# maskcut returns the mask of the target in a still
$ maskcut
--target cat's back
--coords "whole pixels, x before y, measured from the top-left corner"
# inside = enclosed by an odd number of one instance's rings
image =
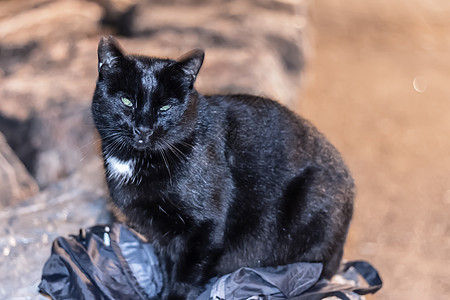
[[[303,163],[310,162],[316,157],[323,155],[324,149],[333,154],[327,156],[339,158],[340,156],[335,149],[319,131],[308,121],[274,100],[257,96],[242,94],[235,95],[218,95],[205,97],[208,109],[215,116],[209,120],[220,124],[228,144],[241,152],[250,151],[268,164],[271,158],[283,159],[287,161]]]
[[[261,185],[261,190],[265,190],[268,186],[277,185],[276,189],[280,192],[282,187],[307,168],[312,168],[325,174],[330,181],[324,184],[337,185],[342,184],[350,188],[353,184],[349,171],[340,154],[332,144],[308,121],[277,102],[266,98],[248,95],[229,95],[225,96],[209,96],[205,98],[209,112],[208,117],[214,128],[214,137],[221,137],[224,141],[226,157],[229,165],[235,172],[236,176],[251,174]],[[334,181],[338,173],[340,183]]]
[[[208,109],[217,112],[221,115],[218,119],[223,121],[231,127],[238,129],[242,132],[253,133],[254,135],[268,137],[274,134],[278,136],[285,133],[289,134],[293,132],[298,131],[302,128],[309,125],[303,124],[304,120],[292,112],[287,108],[275,101],[267,98],[244,94],[237,94],[235,95],[215,95],[206,97]],[[285,129],[280,133],[278,130]]]
[[[268,98],[246,94],[236,94],[232,95],[210,95],[205,97],[209,107],[220,109],[223,113],[227,113],[229,117],[243,120],[246,119],[251,119],[252,122],[258,122],[258,120],[267,120],[271,119],[273,121],[282,116],[287,117],[287,116],[295,118],[298,117],[285,107],[273,100]]]
[[[211,96],[206,99],[210,108],[217,114],[212,121],[217,125],[215,136],[220,136],[224,141],[227,162],[235,178],[247,178],[248,183],[244,185],[244,189],[260,190],[263,199],[267,196],[269,201],[277,199],[281,193],[285,193],[287,185],[296,178],[310,172],[314,173],[313,177],[318,179],[322,188],[329,191],[330,195],[339,191],[345,194],[353,189],[353,179],[343,159],[338,151],[317,128],[308,121],[277,102],[266,98],[248,95],[231,95],[229,96]],[[353,196],[341,200],[345,202]]]

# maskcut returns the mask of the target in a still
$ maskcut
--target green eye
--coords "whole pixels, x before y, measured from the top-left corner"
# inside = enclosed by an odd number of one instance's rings
[[[167,111],[168,110],[173,106],[169,104],[170,105],[165,105],[160,107],[159,110],[162,111]]]
[[[128,98],[124,97],[122,97],[121,100],[124,105],[128,107],[132,107],[133,105],[133,104]]]

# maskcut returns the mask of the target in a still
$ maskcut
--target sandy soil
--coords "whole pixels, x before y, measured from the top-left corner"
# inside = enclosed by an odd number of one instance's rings
[[[450,2],[446,0],[349,1],[322,0],[311,1],[312,45],[301,98],[296,110],[314,122],[342,152],[354,175],[358,187],[354,218],[349,236],[345,257],[349,259],[366,259],[378,268],[385,282],[384,287],[374,299],[450,299],[450,230],[449,217],[450,193]]]

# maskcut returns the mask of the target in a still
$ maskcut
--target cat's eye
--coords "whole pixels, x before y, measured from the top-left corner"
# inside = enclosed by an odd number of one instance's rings
[[[133,105],[133,103],[129,99],[125,97],[121,97],[121,100],[124,105],[128,107],[132,107]]]
[[[168,110],[173,106],[169,104],[167,105],[162,106],[158,109],[163,112]]]

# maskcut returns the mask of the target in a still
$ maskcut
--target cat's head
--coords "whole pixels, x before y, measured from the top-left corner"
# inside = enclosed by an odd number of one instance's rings
[[[124,52],[116,40],[112,37],[105,37],[100,40],[98,48],[98,69],[99,73],[92,105],[93,119],[102,138],[104,146],[109,147],[108,151],[127,151],[131,149],[141,151],[158,151],[184,140],[193,132],[197,115],[197,100],[199,96],[193,87],[195,80],[203,61],[204,55],[203,50],[194,50],[175,60],[169,59],[163,59],[137,55],[129,55]]]

